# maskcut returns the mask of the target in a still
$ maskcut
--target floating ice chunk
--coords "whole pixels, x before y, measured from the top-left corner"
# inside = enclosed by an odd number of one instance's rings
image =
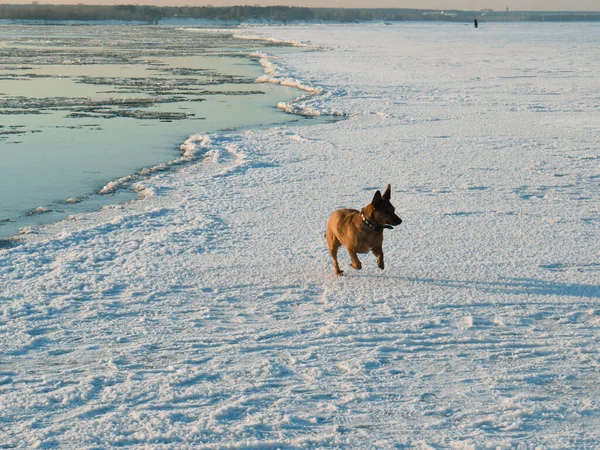
[[[48,213],[52,211],[52,210],[44,206],[40,206],[36,208],[28,213],[28,215],[36,215]]]

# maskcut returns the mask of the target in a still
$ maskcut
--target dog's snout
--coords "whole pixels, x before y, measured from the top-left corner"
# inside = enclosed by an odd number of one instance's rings
[[[394,222],[394,223],[391,224],[393,225],[400,225],[402,223],[402,219],[396,216]]]

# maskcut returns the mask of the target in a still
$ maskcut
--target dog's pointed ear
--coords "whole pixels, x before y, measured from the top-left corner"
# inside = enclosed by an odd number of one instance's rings
[[[381,194],[379,190],[377,190],[375,194],[371,203],[372,203],[372,205],[376,207],[381,204],[382,200],[382,198]]]
[[[389,201],[391,197],[391,184],[388,184],[386,190],[383,195],[383,200]]]

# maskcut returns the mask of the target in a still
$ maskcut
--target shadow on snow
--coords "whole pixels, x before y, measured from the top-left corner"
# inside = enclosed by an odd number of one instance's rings
[[[468,281],[425,278],[409,278],[403,277],[404,280],[420,283],[426,283],[441,287],[456,288],[477,289],[491,293],[500,293],[534,295],[569,296],[591,298],[600,298],[600,286],[596,285],[589,285],[573,283],[560,283],[533,279],[519,278],[514,278],[503,281]]]

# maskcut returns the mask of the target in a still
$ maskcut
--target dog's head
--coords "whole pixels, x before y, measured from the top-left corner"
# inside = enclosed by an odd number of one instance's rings
[[[400,225],[402,222],[401,218],[396,215],[394,206],[390,203],[391,193],[391,186],[389,183],[383,195],[377,190],[370,205],[372,209],[370,214],[374,222],[381,225]]]

